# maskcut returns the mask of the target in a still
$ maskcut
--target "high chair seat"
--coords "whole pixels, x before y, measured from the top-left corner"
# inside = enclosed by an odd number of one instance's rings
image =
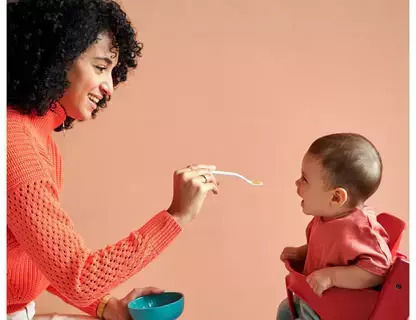
[[[339,288],[331,288],[324,292],[322,297],[317,296],[306,281],[306,276],[302,274],[303,268],[303,262],[290,261],[286,261],[285,265],[289,273],[286,277],[286,284],[288,299],[293,319],[298,317],[295,311],[293,297],[294,294],[303,300],[320,316],[321,320],[406,320],[409,316],[409,262],[406,257],[397,251],[404,228],[406,224],[401,220],[387,213],[384,213],[377,216],[377,220],[386,230],[389,235],[389,247],[392,252],[394,263],[381,289],[360,289],[355,290]]]

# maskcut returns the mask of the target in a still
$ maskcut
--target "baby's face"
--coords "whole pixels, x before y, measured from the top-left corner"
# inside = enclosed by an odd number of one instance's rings
[[[333,209],[330,204],[333,195],[332,190],[328,190],[324,180],[324,172],[320,160],[314,156],[308,153],[306,153],[303,159],[301,177],[296,181],[297,191],[298,195],[302,198],[301,205],[304,213],[308,215],[328,217],[332,216],[334,210]]]

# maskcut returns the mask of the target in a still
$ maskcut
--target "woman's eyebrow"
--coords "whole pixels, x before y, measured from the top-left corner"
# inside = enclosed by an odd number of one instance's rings
[[[112,65],[112,60],[110,58],[106,57],[94,57],[94,59],[98,60],[102,60],[106,62],[108,65]]]

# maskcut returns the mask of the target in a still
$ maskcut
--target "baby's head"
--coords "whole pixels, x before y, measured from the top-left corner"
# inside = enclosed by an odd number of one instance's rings
[[[375,146],[367,139],[361,135],[350,133],[339,133],[324,136],[314,141],[304,156],[302,163],[302,177],[296,181],[297,192],[302,199],[302,207],[305,214],[330,218],[342,216],[354,208],[362,205],[377,189],[380,183],[382,174],[382,160]]]

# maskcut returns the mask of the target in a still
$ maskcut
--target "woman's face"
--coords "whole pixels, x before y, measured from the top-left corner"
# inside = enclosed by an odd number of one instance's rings
[[[117,65],[118,59],[118,53],[112,47],[112,39],[111,34],[107,32],[98,34],[97,41],[90,46],[85,52],[74,61],[68,72],[68,80],[70,84],[63,96],[59,101],[65,110],[66,115],[78,120],[86,120],[91,119],[93,110],[97,108],[97,103],[105,97],[110,97],[113,92],[112,70]]]

